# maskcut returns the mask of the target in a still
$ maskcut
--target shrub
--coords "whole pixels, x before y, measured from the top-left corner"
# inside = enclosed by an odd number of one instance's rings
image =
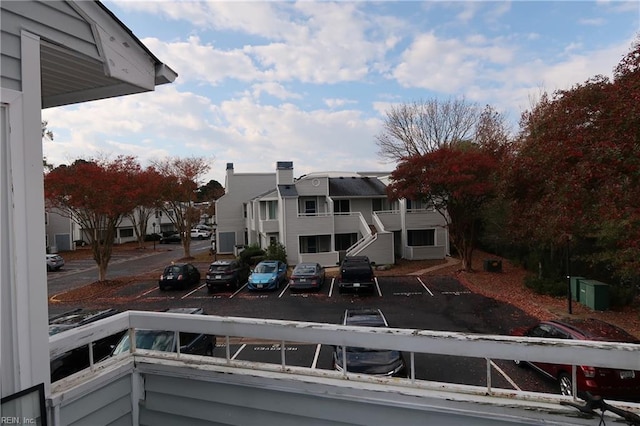
[[[265,251],[257,244],[252,244],[244,249],[238,256],[238,260],[243,264],[251,266],[255,266],[259,261],[264,259]]]
[[[281,261],[286,264],[287,262],[287,257],[286,250],[283,244],[279,243],[272,243],[267,249],[265,254],[265,258],[269,260],[277,260]]]
[[[568,284],[566,282],[560,281],[554,279],[546,278],[540,278],[534,275],[530,275],[525,278],[524,282],[527,287],[531,289],[535,292],[539,294],[549,295],[554,297],[559,296],[567,296],[567,288]]]

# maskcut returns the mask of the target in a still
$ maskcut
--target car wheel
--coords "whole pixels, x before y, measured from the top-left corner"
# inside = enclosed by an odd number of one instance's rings
[[[521,368],[525,368],[526,367],[526,363],[519,360],[514,360],[515,365]]]
[[[234,285],[234,289],[237,290],[240,288],[240,282],[239,277],[236,277]]]
[[[343,288],[339,286],[338,289],[339,294],[343,294],[344,293],[344,289]]]
[[[559,387],[561,395],[568,396],[572,396],[572,394],[573,388],[571,379],[569,375],[565,373],[561,373],[559,377]]]
[[[163,285],[159,285],[159,290],[161,291],[163,291],[167,288]]]
[[[47,265],[47,271],[50,272],[52,271],[52,267],[49,265]]]

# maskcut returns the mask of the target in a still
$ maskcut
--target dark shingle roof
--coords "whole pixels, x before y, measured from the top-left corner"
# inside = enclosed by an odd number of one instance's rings
[[[281,196],[284,197],[297,197],[298,195],[295,185],[291,184],[287,184],[285,185],[278,185],[278,190]]]
[[[342,177],[338,178],[329,178],[329,197],[381,197],[386,196],[386,187],[381,181],[376,178],[364,177]]]

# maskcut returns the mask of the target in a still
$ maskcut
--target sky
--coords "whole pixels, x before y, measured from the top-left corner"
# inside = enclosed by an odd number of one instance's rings
[[[55,138],[43,141],[44,156],[54,167],[81,159],[132,155],[144,166],[167,157],[203,157],[212,167],[199,184],[214,179],[224,185],[226,164],[233,163],[235,173],[275,172],[276,161],[293,161],[295,177],[312,172],[339,171],[394,171],[396,164],[380,156],[376,138],[382,131],[386,113],[394,105],[424,100],[462,99],[478,106],[490,105],[506,116],[515,134],[521,113],[530,109],[543,92],[568,89],[598,74],[609,76],[640,34],[640,1],[373,1],[102,1],[158,58],[179,74],[174,83],[156,87],[153,92],[42,110],[42,116]]]

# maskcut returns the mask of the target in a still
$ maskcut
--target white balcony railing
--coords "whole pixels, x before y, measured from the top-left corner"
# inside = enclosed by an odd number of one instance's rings
[[[248,318],[133,311],[127,311],[91,324],[50,336],[50,353],[53,357],[126,329],[132,332],[136,329],[155,329],[182,332],[203,333],[217,335],[219,343],[227,342],[225,364],[232,364],[228,342],[230,338],[270,340],[281,344],[281,370],[287,371],[285,352],[287,343],[350,346],[399,350],[409,354],[412,368],[415,353],[473,357],[487,359],[487,377],[491,375],[490,359],[523,360],[567,364],[572,364],[578,359],[582,365],[640,371],[640,345],[631,344],[517,337],[498,335],[485,335],[412,329],[388,329],[347,326],[319,323]],[[419,381],[411,367],[409,376],[404,385],[411,386]],[[491,394],[493,390],[489,380],[486,387],[477,387],[476,392]],[[180,359],[180,353],[172,355]],[[132,353],[137,350],[131,347]],[[519,392],[510,391],[515,395]]]

